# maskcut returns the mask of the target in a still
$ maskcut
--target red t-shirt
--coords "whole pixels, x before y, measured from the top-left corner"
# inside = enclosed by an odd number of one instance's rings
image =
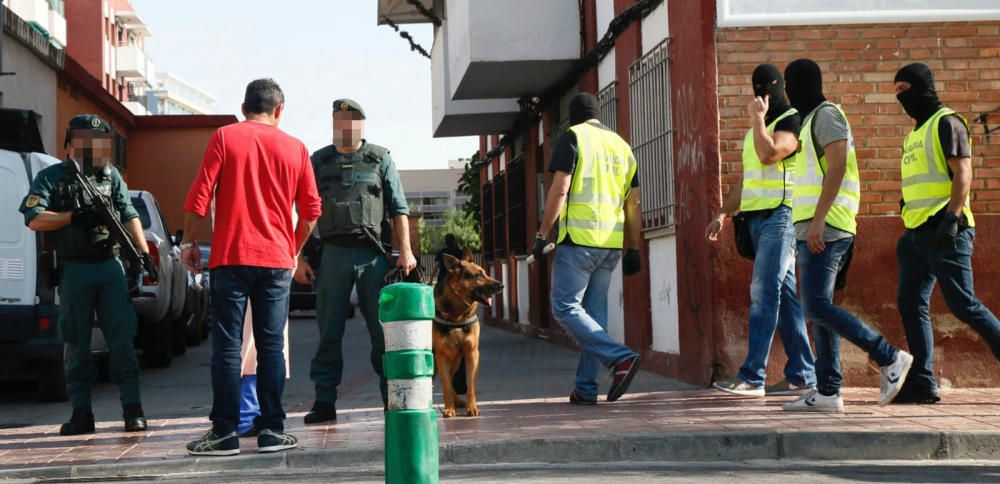
[[[294,204],[299,218],[310,221],[318,219],[321,214],[321,204],[308,151],[302,142],[275,127],[261,123],[248,121],[220,128],[215,133],[208,144],[202,165],[187,195],[185,210],[203,217],[208,215],[213,197],[215,201],[214,231],[209,267],[237,265],[284,269],[294,267],[295,241],[292,213]]]

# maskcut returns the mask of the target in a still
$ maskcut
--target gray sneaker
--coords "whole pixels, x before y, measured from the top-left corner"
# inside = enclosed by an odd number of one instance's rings
[[[736,376],[726,380],[713,382],[713,388],[728,393],[742,396],[753,397],[765,397],[765,390],[764,386],[755,386],[748,383],[738,376]]]
[[[801,386],[792,384],[785,379],[773,384],[765,387],[766,396],[800,396],[805,394],[814,389],[815,389],[815,386]]]

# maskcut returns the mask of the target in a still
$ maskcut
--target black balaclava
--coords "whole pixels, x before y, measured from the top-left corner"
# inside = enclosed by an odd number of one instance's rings
[[[907,114],[916,120],[917,126],[921,125],[943,106],[936,93],[932,71],[927,65],[920,63],[912,63],[902,68],[896,73],[894,82],[908,82],[911,87],[901,92],[896,96]]]
[[[786,67],[784,75],[786,84],[785,88],[790,104],[798,110],[801,116],[805,117],[826,100],[823,94],[821,69],[815,62],[809,59],[799,59],[791,63]]]
[[[600,115],[600,106],[596,97],[590,93],[584,92],[580,92],[574,96],[571,100],[569,107],[570,124],[571,126],[586,122],[591,119],[599,119]]]
[[[791,108],[785,98],[784,83],[781,73],[775,65],[767,64],[761,64],[756,67],[752,75],[752,85],[754,96],[763,98],[765,95],[769,97],[769,107],[765,117],[765,123],[770,124],[776,118]]]

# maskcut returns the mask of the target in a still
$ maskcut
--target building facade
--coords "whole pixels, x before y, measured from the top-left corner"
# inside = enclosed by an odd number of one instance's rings
[[[444,214],[449,211],[462,211],[465,204],[470,198],[458,190],[459,182],[469,160],[450,160],[448,169],[408,170],[400,170],[399,174],[406,193],[406,198],[412,214],[420,214],[426,226],[433,227],[443,225],[444,221]]]
[[[662,0],[656,1],[613,0],[551,1],[422,0],[436,19],[424,15],[407,3],[381,0],[378,14],[397,23],[435,22],[432,68],[433,129],[436,136],[481,135],[481,152],[490,155],[481,167],[484,264],[507,288],[485,321],[530,335],[569,342],[562,330],[552,320],[548,305],[549,267],[525,262],[538,222],[550,177],[546,169],[555,140],[566,128],[568,99],[579,90],[596,93],[602,104],[602,119],[632,145],[638,161],[642,188],[643,271],[632,277],[615,276],[609,296],[609,333],[645,356],[645,368],[701,385],[733,374],[745,355],[750,265],[736,255],[729,226],[723,244],[706,244],[703,232],[741,171],[740,152],[749,121],[744,114],[751,93],[750,75],[756,64],[769,62],[782,67],[795,58],[810,57],[822,65],[828,98],[842,105],[855,128],[863,195],[855,264],[842,302],[897,344],[906,347],[895,303],[896,273],[894,246],[903,229],[898,217],[899,161],[904,133],[913,127],[894,98],[891,80],[897,68],[911,62],[925,62],[935,70],[942,100],[966,116],[973,134],[975,180],[973,202],[980,238],[974,263],[978,280],[989,281],[1000,276],[1000,263],[988,255],[999,248],[1000,152],[997,135],[984,135],[1000,107],[1000,7],[988,0],[971,0],[944,5],[928,0],[909,1],[904,11],[891,2],[834,3],[818,0],[791,2]],[[1000,384],[996,359],[973,331],[953,318],[938,294],[933,302],[939,377],[961,387]],[[847,385],[874,385],[877,381],[861,351],[845,344],[843,360]],[[1000,311],[1000,286],[980,284],[978,291],[985,304]],[[784,353],[777,347],[772,353],[768,374],[780,379]],[[641,7],[642,19],[624,19]],[[531,106],[544,99],[540,113]]]
[[[57,108],[55,96],[57,76],[65,61],[64,36],[61,44],[42,31],[38,25],[24,19],[14,10],[0,3],[0,20],[2,24],[0,39],[0,107],[32,110],[37,114],[44,148],[48,154],[55,155],[58,141]],[[30,12],[38,19],[43,18],[40,12]],[[21,12],[25,10],[24,5],[18,5]],[[59,14],[52,9],[52,14]]]
[[[212,114],[216,98],[203,90],[171,73],[157,73],[155,87],[146,92],[146,108],[149,114],[172,115],[199,115]]]

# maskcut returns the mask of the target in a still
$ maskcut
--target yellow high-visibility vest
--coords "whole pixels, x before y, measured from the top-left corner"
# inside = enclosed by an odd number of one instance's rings
[[[569,128],[576,136],[578,151],[577,160],[565,208],[560,215],[558,242],[562,242],[568,234],[574,243],[579,245],[599,248],[622,249],[624,241],[624,203],[631,189],[631,182],[637,170],[637,164],[630,146],[615,132],[587,123],[580,123]]]
[[[949,204],[952,190],[952,181],[946,159],[940,141],[938,128],[942,116],[955,114],[967,125],[966,120],[950,108],[941,108],[919,128],[911,131],[905,138],[901,163],[902,190],[904,201],[902,216],[906,228],[911,229],[919,227]],[[974,226],[975,221],[967,198],[963,210],[970,226]],[[969,143],[971,149],[971,137]]]
[[[804,121],[799,138],[799,152],[795,159],[793,198],[793,223],[814,218],[821,193],[827,167],[826,154],[819,158],[813,140],[812,123],[819,106]],[[826,224],[855,235],[857,229],[856,218],[860,203],[860,180],[853,136],[849,134],[846,172],[835,200],[826,217]],[[821,107],[827,105],[834,106],[847,121],[846,115],[840,106],[829,102],[824,102]]]
[[[745,212],[774,209],[782,204],[792,207],[792,190],[794,183],[789,174],[794,168],[794,156],[770,165],[763,164],[756,153],[752,127],[745,136],[742,156],[743,168],[743,178],[740,211]],[[785,118],[797,114],[797,110],[791,108],[780,115],[771,123],[766,128],[768,134],[773,135],[777,123]]]

